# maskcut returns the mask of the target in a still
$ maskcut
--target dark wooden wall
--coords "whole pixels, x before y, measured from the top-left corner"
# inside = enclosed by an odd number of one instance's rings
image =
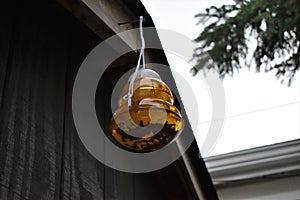
[[[23,0],[19,1],[2,1],[0,8],[0,200],[27,199],[33,200],[46,199],[81,199],[85,200],[112,199],[124,200],[177,199],[198,199],[182,159],[163,169],[155,172],[142,174],[132,174],[117,171],[104,166],[96,160],[88,153],[77,135],[73,121],[71,107],[71,94],[74,80],[78,69],[85,56],[102,40],[54,1]],[[197,158],[198,152],[193,143],[194,148],[189,151]],[[104,112],[103,120],[108,122],[111,117]],[[105,107],[107,103],[104,97],[99,104]],[[110,88],[113,84],[107,84],[106,88]],[[202,174],[204,178],[208,174]],[[111,73],[115,73],[112,69]]]

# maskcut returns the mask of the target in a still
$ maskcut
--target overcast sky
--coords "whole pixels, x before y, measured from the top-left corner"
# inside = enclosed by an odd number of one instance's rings
[[[223,82],[225,91],[226,103],[226,119],[219,139],[215,147],[210,154],[204,156],[209,156],[261,146],[300,138],[300,130],[299,126],[300,114],[300,108],[299,104],[300,94],[300,78],[299,71],[290,88],[276,79],[272,73],[255,73],[254,70],[243,69],[232,78],[228,76]],[[141,0],[150,14],[157,28],[168,29],[183,34],[192,40],[199,34],[204,26],[196,26],[197,19],[193,16],[211,5],[221,5],[226,2],[230,3],[232,1],[218,0],[184,0]],[[195,135],[200,148],[211,124],[212,116],[212,108],[211,97],[208,91],[204,77],[200,75],[193,77],[189,74],[190,64],[173,54],[167,53],[167,57],[170,65],[173,69],[180,72],[189,82],[195,93],[198,103],[198,110],[200,117],[198,124],[198,130]],[[188,101],[183,99],[183,103],[187,105]]]

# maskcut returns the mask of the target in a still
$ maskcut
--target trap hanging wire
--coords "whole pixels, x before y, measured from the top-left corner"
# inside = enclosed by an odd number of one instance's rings
[[[140,16],[140,22],[139,27],[141,42],[141,48],[137,64],[135,71],[130,80],[130,82],[128,92],[123,98],[123,99],[128,101],[128,106],[131,106],[131,99],[133,95],[133,85],[138,73],[140,66],[141,60],[142,58],[143,70],[145,70],[145,55],[144,57],[145,42],[143,34],[143,24],[142,26],[143,20],[143,16]]]

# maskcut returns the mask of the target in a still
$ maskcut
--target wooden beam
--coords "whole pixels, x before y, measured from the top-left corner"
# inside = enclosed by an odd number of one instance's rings
[[[133,24],[129,23],[127,24],[119,25],[119,23],[136,20],[138,19],[138,16],[131,12],[126,5],[120,1],[96,0],[84,0],[80,1],[68,0],[57,0],[60,4],[68,10],[76,17],[90,28],[94,32],[100,37],[104,40],[107,38],[124,31],[137,27],[133,22]],[[130,49],[135,49],[139,45],[137,41],[138,35],[129,35],[131,36],[121,37],[121,41],[130,47]]]

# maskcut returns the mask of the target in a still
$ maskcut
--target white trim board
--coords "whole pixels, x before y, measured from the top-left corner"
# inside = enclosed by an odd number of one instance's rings
[[[214,183],[216,185],[223,183],[235,181],[242,181],[249,180],[255,178],[270,176],[278,174],[289,174],[295,171],[300,170],[300,139],[292,141],[276,144],[255,148],[227,154],[210,157],[204,159],[205,161]]]

